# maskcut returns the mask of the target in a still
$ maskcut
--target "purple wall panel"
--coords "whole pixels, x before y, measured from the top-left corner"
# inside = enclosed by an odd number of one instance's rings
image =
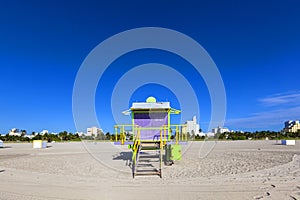
[[[142,127],[146,128],[157,127],[155,128],[161,127],[165,125],[168,125],[168,114],[166,113],[153,113],[149,112],[151,113],[134,113],[134,123],[139,126]],[[160,130],[158,129],[154,130],[141,130],[141,140],[159,140],[160,134]],[[168,134],[168,130],[167,133],[165,134]]]

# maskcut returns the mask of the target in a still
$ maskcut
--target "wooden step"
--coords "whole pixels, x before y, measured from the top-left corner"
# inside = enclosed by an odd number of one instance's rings
[[[148,159],[155,158],[159,158],[159,154],[157,155],[141,154],[140,153],[139,158],[143,158],[147,159],[148,157]]]
[[[162,178],[162,174],[161,174],[160,170],[155,170],[149,171],[149,170],[147,171],[139,171],[134,174],[133,173],[133,177],[138,176],[150,176],[157,175],[161,178]]]
[[[159,170],[155,169],[151,170],[137,170],[135,174],[136,175],[159,175],[160,174]]]
[[[158,147],[159,149],[159,144],[153,143],[141,143],[141,146],[144,147]]]

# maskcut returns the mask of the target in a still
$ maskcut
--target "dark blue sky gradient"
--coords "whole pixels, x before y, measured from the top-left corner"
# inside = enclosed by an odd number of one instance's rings
[[[288,95],[299,96],[300,42],[300,2],[296,0],[274,1],[219,1],[96,1],[0,1],[0,8],[0,126],[0,133],[6,133],[12,128],[26,129],[28,132],[46,129],[56,132],[64,130],[75,132],[75,127],[72,115],[72,91],[76,74],[81,64],[90,51],[101,42],[113,35],[132,28],[152,26],[170,28],[181,32],[193,38],[206,49],[218,67],[224,81],[227,97],[227,120],[225,124],[231,129],[244,130],[281,130],[284,120],[300,119],[299,104]],[[187,77],[191,77],[193,86],[204,92],[198,95],[201,100],[201,126],[205,128],[210,118],[210,102],[208,93],[201,77],[196,75],[184,61],[169,53],[149,50],[133,52],[115,61],[105,74],[102,81],[110,84],[106,87],[107,97],[102,105],[98,91],[96,97],[98,115],[108,115],[107,120],[100,124],[105,131],[111,131],[113,124],[110,111],[107,106],[113,85],[125,70],[122,66],[131,67],[151,61],[167,64],[175,68]],[[168,99],[176,105],[177,100],[164,89],[156,85],[147,85],[135,92],[131,100],[140,100],[154,88],[172,97],[163,99]],[[285,102],[276,102],[281,97],[287,98]]]

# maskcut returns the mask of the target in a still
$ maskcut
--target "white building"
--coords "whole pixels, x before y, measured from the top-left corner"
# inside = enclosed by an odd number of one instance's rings
[[[212,131],[212,133],[217,134],[221,134],[226,132],[230,132],[230,130],[229,129],[224,127],[223,128],[219,126],[217,128],[213,128]]]
[[[92,128],[87,128],[87,131],[86,136],[95,136],[95,137],[101,134],[102,133],[103,133],[102,129],[95,127],[90,127]]]
[[[27,138],[31,139],[35,136],[33,135],[24,135],[25,138]]]
[[[185,132],[196,135],[201,135],[200,130],[199,132],[200,127],[199,124],[197,124],[196,116],[194,116],[192,121],[186,121],[186,130],[181,130],[184,132]]]
[[[80,137],[86,135],[84,132],[77,132],[74,134],[78,134]]]
[[[48,130],[44,130],[40,132],[40,135],[44,135],[49,133]]]
[[[215,133],[209,132],[207,132],[206,135],[207,137],[211,137],[210,138],[215,136]]]
[[[20,129],[14,128],[10,130],[9,135],[10,136],[21,136],[21,132],[18,130]]]
[[[298,120],[294,121],[290,120],[291,121],[286,121],[285,124],[284,131],[287,132],[298,132],[296,131],[300,130],[300,124]]]

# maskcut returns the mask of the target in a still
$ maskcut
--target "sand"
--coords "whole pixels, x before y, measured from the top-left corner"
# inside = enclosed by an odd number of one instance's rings
[[[50,144],[49,148],[43,149],[32,149],[31,144],[4,144],[5,148],[0,148],[0,199],[10,200],[71,199],[159,199],[278,199],[300,199],[300,141],[296,141],[296,146],[285,146],[276,144],[276,141],[220,141],[218,142],[191,142],[183,148],[183,157],[181,161],[175,161],[174,166],[163,166],[163,179],[156,176],[140,176],[133,179],[130,166],[131,151],[125,146],[115,146],[110,142],[87,143],[58,143]]]

